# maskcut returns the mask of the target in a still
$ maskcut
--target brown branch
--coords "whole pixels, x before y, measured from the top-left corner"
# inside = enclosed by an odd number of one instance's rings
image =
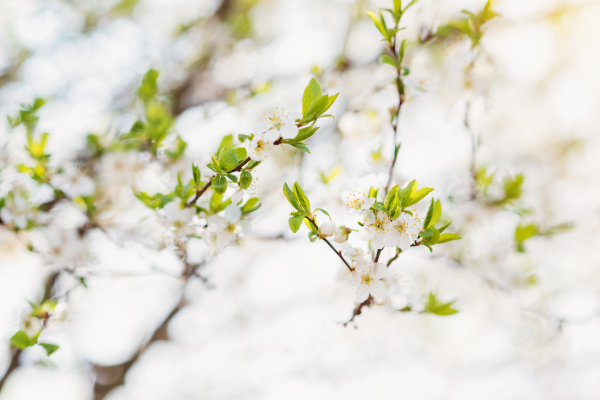
[[[210,179],[205,185],[205,186],[198,191],[192,200],[186,204],[186,207],[190,207],[195,204],[197,200],[201,197],[212,184],[212,182],[214,178],[214,176],[210,178]],[[226,172],[229,173],[238,172],[251,160],[250,157],[248,157],[236,167],[230,171]]]
[[[324,240],[327,244],[338,256],[341,259],[351,272],[355,271],[354,270],[345,259],[342,255],[342,252],[335,249],[329,241],[324,237],[320,238],[320,239]],[[314,220],[308,217],[306,217],[312,224],[316,229],[318,232],[318,228],[319,229]]]
[[[389,191],[393,178],[393,172],[397,159],[398,151],[396,151],[399,122],[401,108],[404,102],[404,95],[403,82],[401,72],[401,67],[398,66],[398,54],[396,50],[396,36],[394,35],[392,42],[389,49],[390,50],[395,61],[397,66],[397,73],[396,82],[399,98],[395,121],[392,124],[393,129],[394,133],[394,156],[389,171],[389,176],[388,181],[385,187],[385,192],[386,196]],[[396,30],[398,27],[398,23],[396,23]]]
[[[8,369],[0,381],[0,392],[7,379],[19,366],[19,360],[22,350],[16,349],[12,356],[10,364]],[[40,304],[47,300],[49,300],[51,295],[52,290],[59,276],[59,272],[56,271],[51,274],[46,283],[42,300],[41,300]]]
[[[363,302],[357,305],[354,310],[352,317],[346,322],[342,324],[345,328],[349,323],[354,321],[355,317],[356,317],[362,313],[363,306],[364,307],[370,307],[373,301],[373,296],[369,294],[369,297]],[[356,324],[355,327],[356,329]]]

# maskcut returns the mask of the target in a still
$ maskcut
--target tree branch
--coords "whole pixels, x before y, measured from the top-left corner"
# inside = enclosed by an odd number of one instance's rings
[[[325,241],[329,247],[333,250],[344,263],[348,268],[352,273],[354,270],[345,259],[341,254],[342,252],[335,249],[332,245],[327,239],[323,237],[324,238],[320,238]],[[312,224],[317,230],[319,229],[314,220],[308,217],[306,217]]]
[[[187,203],[185,207],[190,207],[195,204],[197,200],[201,197],[212,184],[212,180],[214,179],[214,176],[210,178],[210,179],[205,185],[205,186],[199,190],[191,201]],[[238,172],[251,160],[250,157],[248,157],[236,167],[230,171],[227,172],[229,173]]]

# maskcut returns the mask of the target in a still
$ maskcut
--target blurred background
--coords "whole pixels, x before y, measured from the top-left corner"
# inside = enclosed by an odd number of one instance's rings
[[[253,218],[254,236],[229,247],[202,267],[203,279],[182,279],[180,261],[160,245],[160,230],[148,221],[150,213],[131,193],[119,189],[115,209],[102,217],[108,234],[94,230],[78,243],[68,236],[52,238],[83,253],[86,285],[73,288],[73,277],[61,273],[50,288],[56,297],[68,292],[64,320],[43,330],[44,339],[61,346],[50,358],[39,346],[26,349],[15,358],[9,341],[30,309],[28,301],[40,301],[56,268],[24,247],[18,234],[0,226],[0,352],[1,400],[46,399],[363,399],[597,399],[600,388],[600,117],[600,23],[600,2],[584,0],[495,0],[484,14],[485,0],[421,0],[407,11],[399,37],[407,40],[407,99],[401,111],[398,141],[402,143],[393,181],[399,185],[414,178],[443,202],[444,217],[464,239],[435,247],[433,253],[421,247],[404,252],[389,271],[390,296],[383,305],[373,305],[345,327],[354,310],[354,294],[345,282],[346,268],[322,242],[309,243],[306,227],[292,235],[286,222],[290,209],[281,192],[282,183],[299,180],[313,203],[328,210],[338,224],[351,223],[339,195],[360,185],[384,187],[394,151],[389,109],[397,103],[393,68],[379,61],[384,48],[377,30],[364,11],[391,7],[392,0],[4,0],[0,2],[0,114],[10,116],[38,96],[49,100],[39,113],[38,131],[47,132],[51,166],[77,158],[90,133],[112,135],[128,131],[140,111],[134,100],[143,75],[150,67],[160,71],[158,82],[175,119],[172,130],[188,143],[184,159],[172,166],[175,172],[214,154],[225,135],[249,132],[258,115],[277,106],[300,112],[303,88],[315,76],[327,94],[341,93],[318,133],[310,141],[311,154],[277,151],[257,169],[262,207]],[[144,159],[130,159],[123,174],[115,165],[101,185],[157,192],[164,189]],[[407,304],[421,304],[430,291],[460,311],[449,317],[402,311]],[[4,122],[0,126],[2,168],[13,163],[25,141]],[[53,213],[54,222],[75,228],[81,224],[67,209]],[[204,250],[199,242],[188,255],[202,261]],[[36,233],[50,239],[48,230]]]

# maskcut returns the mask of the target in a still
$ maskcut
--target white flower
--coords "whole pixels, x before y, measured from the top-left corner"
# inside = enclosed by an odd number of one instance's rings
[[[255,161],[262,161],[266,159],[275,146],[274,143],[279,137],[279,132],[275,130],[269,130],[263,134],[264,133],[256,133],[251,141],[245,141],[245,147],[247,151],[250,158]]]
[[[175,228],[175,232],[180,235],[192,235],[195,231],[195,226],[190,224],[191,219],[195,214],[195,210],[190,207],[181,208],[178,201],[172,201],[164,206],[166,221],[165,227],[170,228]]]
[[[363,259],[365,254],[363,250],[359,248],[355,248],[351,246],[347,241],[343,245],[344,250],[346,255],[356,262],[358,258],[359,259],[361,260]]]
[[[235,223],[239,221],[242,215],[242,213],[241,208],[236,205],[237,204],[232,202],[232,204],[231,204],[225,208],[225,219],[230,223]]]
[[[360,212],[367,211],[375,202],[375,198],[368,198],[366,189],[362,187],[353,192],[343,191],[341,197],[344,202],[350,209],[350,215],[358,215],[362,213]]]
[[[422,223],[418,218],[414,218],[404,212],[395,220],[389,221],[387,229],[396,239],[396,243],[395,245],[404,251],[408,250],[414,241],[415,237],[422,228]]]
[[[382,211],[377,211],[377,215],[369,210],[363,213],[365,224],[359,231],[359,238],[366,241],[371,240],[371,246],[375,249],[381,249],[386,246],[397,246],[398,238],[396,233],[392,232],[392,228],[390,225],[390,218]]]
[[[336,230],[336,226],[335,222],[329,221],[324,223],[319,227],[319,231],[320,237],[328,237],[334,235],[334,234]]]
[[[19,193],[15,192],[14,196],[8,196],[4,206],[0,210],[0,219],[5,222],[10,222],[20,229],[26,229],[28,225],[28,221],[33,219],[34,215],[28,200]]]
[[[263,117],[255,128],[257,133],[263,133],[272,130],[277,132],[278,136],[284,139],[291,139],[297,136],[299,129],[295,121],[302,118],[301,114],[296,112],[286,113],[284,109],[279,110],[277,107],[276,110],[263,114]]]
[[[96,187],[94,180],[88,176],[81,173],[75,168],[71,166],[69,166],[64,169],[63,173],[52,176],[52,185],[64,192],[71,198],[78,197],[86,197],[94,194]]]
[[[371,262],[372,261],[359,260],[349,279],[350,286],[357,287],[356,292],[356,301],[361,303],[367,299],[370,293],[374,297],[383,297],[385,293],[385,285],[381,280],[386,276],[387,268],[384,264]]]
[[[336,228],[335,234],[334,241],[338,243],[345,243],[348,239],[349,234],[351,230],[344,226],[340,226]]]
[[[235,221],[239,223],[230,222],[221,216],[217,215],[212,215],[207,218],[207,228],[202,236],[205,241],[210,248],[209,254],[217,254],[226,246],[233,241],[239,236],[250,236],[252,233],[251,225],[249,221],[245,219],[239,222],[239,218]],[[239,210],[239,208],[231,205],[228,208],[233,206]]]

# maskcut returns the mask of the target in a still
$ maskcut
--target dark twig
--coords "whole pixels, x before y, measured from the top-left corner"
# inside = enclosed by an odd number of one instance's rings
[[[212,182],[214,178],[214,176],[209,179],[209,180],[196,194],[192,200],[186,204],[186,207],[190,207],[195,204],[197,200],[201,197],[212,184]],[[230,171],[227,172],[229,173],[238,172],[251,160],[250,157],[248,157],[236,167]]]
[[[363,307],[367,306],[369,308],[373,301],[373,299],[372,295],[368,295],[370,296],[363,302],[357,305],[354,310],[352,317],[346,322],[342,324],[345,328],[349,323],[354,321],[355,317],[361,314],[362,312]]]
[[[342,255],[342,252],[335,249],[332,245],[326,238],[322,237],[321,239],[325,241],[329,247],[333,250],[344,263],[348,268],[352,273],[354,270],[345,259]],[[318,232],[318,227],[313,219],[306,217],[312,224]]]

